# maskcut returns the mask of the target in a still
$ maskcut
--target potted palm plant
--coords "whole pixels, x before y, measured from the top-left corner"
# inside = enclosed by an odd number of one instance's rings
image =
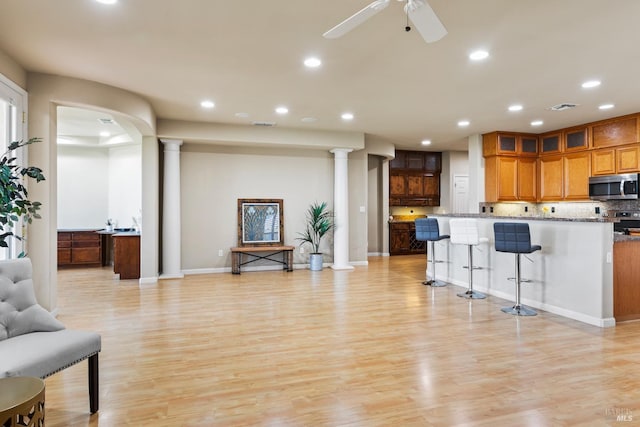
[[[312,248],[310,255],[310,270],[317,271],[322,270],[323,260],[323,256],[319,249],[322,237],[334,227],[333,212],[329,210],[326,202],[313,202],[306,211],[306,228],[304,232],[299,232],[296,240],[301,241],[300,246],[306,243],[311,244]]]
[[[39,182],[45,179],[40,168],[32,166],[22,166],[16,163],[17,159],[13,154],[14,151],[25,146],[41,141],[41,138],[32,138],[27,141],[15,141],[9,144],[7,151],[0,156],[0,247],[8,247],[7,239],[11,237],[22,240],[21,236],[15,234],[11,229],[22,220],[23,224],[30,224],[33,218],[40,218],[38,211],[41,206],[40,202],[28,200],[28,192],[24,182],[25,177],[34,179]],[[24,256],[23,252],[20,256]]]

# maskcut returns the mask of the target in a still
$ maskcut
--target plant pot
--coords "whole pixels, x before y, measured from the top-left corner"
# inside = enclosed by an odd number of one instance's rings
[[[310,254],[310,270],[315,271],[321,271],[323,267],[323,255],[320,253],[314,253]]]

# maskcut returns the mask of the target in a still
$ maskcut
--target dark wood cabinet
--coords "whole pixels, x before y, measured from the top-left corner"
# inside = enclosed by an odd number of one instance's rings
[[[120,279],[138,279],[140,276],[140,235],[136,233],[119,233],[112,236],[113,240],[114,272],[120,275]]]
[[[424,253],[426,249],[425,242],[416,240],[415,235],[415,223],[410,221],[405,222],[391,222],[389,225],[390,251],[390,255],[402,255]]]
[[[102,250],[100,237],[95,230],[59,230],[58,234],[57,253],[58,259],[57,263],[58,267],[77,266],[100,266],[102,258]]]
[[[418,152],[397,150],[395,159],[390,162],[389,189],[390,206],[440,206],[440,186],[441,152]]]

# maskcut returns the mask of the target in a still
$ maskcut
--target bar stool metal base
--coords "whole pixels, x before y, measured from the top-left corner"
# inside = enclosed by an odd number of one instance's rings
[[[472,289],[470,289],[466,291],[461,293],[457,293],[457,296],[469,299],[485,299],[486,295],[480,292],[476,291]]]
[[[534,310],[529,308],[522,305],[515,305],[511,307],[505,307],[501,308],[501,311],[505,313],[520,316],[536,316],[537,312]]]
[[[424,285],[426,285],[434,287],[444,287],[447,285],[446,282],[445,282],[438,280],[427,280],[421,283]]]

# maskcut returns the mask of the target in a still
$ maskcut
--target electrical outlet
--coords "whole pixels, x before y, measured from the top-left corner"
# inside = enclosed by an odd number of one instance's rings
[[[304,254],[304,247],[300,247],[300,253],[303,254]]]
[[[218,256],[221,257],[225,254],[224,253],[222,249],[221,248],[218,252]]]
[[[612,263],[612,254],[611,252],[607,252],[606,255],[606,262],[608,263]]]

